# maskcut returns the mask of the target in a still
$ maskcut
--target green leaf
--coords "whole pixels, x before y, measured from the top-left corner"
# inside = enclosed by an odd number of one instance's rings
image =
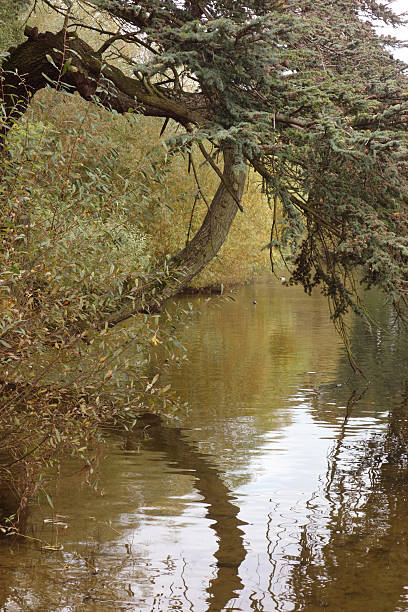
[[[48,493],[46,492],[45,491],[45,495],[48,502],[52,509],[53,508],[54,510],[54,505],[52,500]]]
[[[52,57],[48,54],[45,55],[45,56],[48,62],[54,67],[58,70],[58,68],[55,63]]]

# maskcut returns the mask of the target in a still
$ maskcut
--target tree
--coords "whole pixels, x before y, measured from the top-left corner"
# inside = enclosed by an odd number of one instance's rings
[[[201,228],[182,250],[164,263],[158,282],[134,291],[131,306],[119,302],[118,312],[102,315],[111,325],[142,309],[151,310],[182,289],[216,254],[226,238],[236,213],[242,212],[241,199],[248,168],[253,168],[260,176],[271,206],[282,209],[283,221],[272,223],[270,244],[271,260],[279,248],[291,271],[290,283],[301,283],[308,292],[319,284],[332,302],[334,319],[339,320],[350,306],[362,314],[355,273],[366,288],[376,284],[386,292],[400,311],[406,303],[408,250],[407,169],[408,67],[390,53],[399,42],[377,34],[372,23],[377,20],[396,25],[402,20],[385,4],[372,0],[218,0],[208,1],[140,0],[83,0],[74,4],[57,0],[42,1],[63,16],[65,22],[60,32],[38,32],[37,28],[25,27],[26,41],[11,51],[3,65],[2,93],[6,112],[4,131],[25,112],[35,92],[47,86],[78,92],[85,99],[119,113],[137,112],[164,119],[163,131],[170,119],[182,128],[166,140],[169,153],[185,155],[191,168],[198,152],[219,177],[219,184]],[[144,51],[144,61],[140,54],[126,57],[117,42],[131,44]],[[93,48],[82,37],[86,29],[101,37],[99,48]],[[95,21],[78,22],[77,7],[84,9]]]

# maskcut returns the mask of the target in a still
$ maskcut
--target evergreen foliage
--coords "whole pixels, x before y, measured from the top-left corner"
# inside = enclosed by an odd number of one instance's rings
[[[0,354],[3,378],[2,414],[10,466],[32,456],[48,462],[62,445],[80,454],[98,434],[98,423],[123,419],[146,405],[172,407],[176,399],[154,379],[149,383],[125,351],[133,343],[142,363],[141,346],[168,343],[174,359],[172,322],[142,316],[138,332],[116,328],[117,334],[108,335],[108,328],[137,312],[151,313],[193,280],[216,257],[237,214],[246,213],[245,184],[256,172],[273,214],[269,243],[271,261],[280,253],[290,271],[289,283],[301,283],[308,293],[318,285],[329,298],[334,319],[345,333],[343,316],[349,308],[365,315],[359,287],[380,286],[403,316],[406,304],[408,258],[407,141],[408,99],[407,65],[391,56],[400,42],[377,34],[373,22],[400,23],[388,4],[374,0],[81,0],[37,0],[35,6],[54,10],[60,20],[57,28],[26,27],[26,41],[19,44],[19,16],[28,3],[14,3],[9,14],[0,4],[0,17],[8,16],[0,45],[7,50],[1,71],[1,205],[2,315],[0,321]],[[164,157],[135,164],[127,145],[122,146],[127,158],[117,156],[118,142],[109,129],[95,135],[82,117],[72,117],[68,126],[27,116],[24,128],[22,118],[35,94],[46,87],[67,91],[112,112],[130,116],[128,128],[133,137],[140,114],[165,120],[156,142],[163,141]],[[190,230],[183,248],[169,257],[167,247],[181,248],[172,235],[165,245],[165,262],[152,271],[145,237],[149,230],[140,226],[139,211],[146,213],[159,198],[169,205],[168,170],[177,155],[194,186],[184,190],[191,211],[200,200],[200,222],[188,212]],[[45,358],[57,352],[52,369]],[[213,179],[202,181],[207,169],[213,173]],[[34,431],[34,440],[26,440],[26,430]],[[245,235],[239,247],[246,253]],[[214,178],[218,185],[209,196]],[[71,105],[79,98],[71,94]]]
[[[290,251],[291,282],[301,282],[307,291],[320,283],[333,302],[333,314],[336,319],[350,306],[362,312],[353,275],[357,269],[364,286],[379,285],[397,305],[404,301],[407,288],[407,147],[406,130],[408,99],[406,66],[390,54],[399,42],[378,35],[373,26],[374,19],[396,24],[399,20],[385,3],[350,0],[336,2],[322,0],[315,2],[157,2],[149,3],[97,2],[99,6],[141,29],[155,52],[148,63],[134,67],[148,79],[171,79],[170,74],[177,71],[179,80],[193,79],[205,102],[208,115],[194,133],[195,140],[208,138],[215,143],[231,143],[241,163],[251,162],[263,177],[268,195],[281,203],[284,217],[281,225],[275,225],[271,244]],[[172,92],[179,83],[173,80]]]
[[[401,310],[407,288],[407,181],[406,176],[408,88],[407,65],[391,56],[399,41],[377,34],[373,23],[399,24],[401,20],[386,3],[370,0],[268,0],[220,1],[126,0],[89,0],[68,5],[52,0],[44,2],[62,15],[66,29],[55,35],[28,31],[29,41],[9,57],[5,70],[18,71],[23,57],[33,57],[36,51],[46,63],[48,73],[34,74],[36,65],[29,69],[23,86],[30,91],[25,101],[7,93],[17,86],[6,82],[5,105],[10,109],[10,97],[15,101],[11,115],[24,111],[31,95],[47,82],[66,87],[121,113],[131,110],[175,120],[184,128],[166,139],[170,154],[181,152],[188,156],[198,149],[219,176],[231,200],[241,209],[238,174],[250,166],[260,174],[272,208],[282,207],[282,219],[273,223],[270,243],[271,257],[278,246],[291,272],[290,283],[302,283],[306,291],[320,284],[331,300],[335,320],[342,316],[350,306],[362,314],[355,273],[365,287],[380,286]],[[197,238],[172,260],[176,269],[186,268],[185,279],[178,277],[178,289],[195,276],[212,257],[209,253],[192,267],[192,252],[211,248]],[[78,11],[87,10],[88,18],[79,25],[101,36],[101,48],[93,49],[78,38]],[[232,152],[233,164],[222,172],[217,165],[218,153]],[[143,62],[141,54],[125,55],[121,50],[124,42],[144,51]],[[219,207],[224,194],[217,194],[212,204]],[[122,61],[121,69],[104,61]]]

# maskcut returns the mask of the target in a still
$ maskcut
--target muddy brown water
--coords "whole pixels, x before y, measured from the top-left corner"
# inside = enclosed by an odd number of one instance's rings
[[[196,297],[185,299],[199,308],[184,336],[190,359],[166,376],[190,408],[177,424],[147,428],[145,437],[110,432],[98,470],[98,495],[86,483],[87,478],[67,459],[62,465],[62,475],[53,486],[55,514],[46,503],[32,506],[26,533],[39,540],[0,541],[0,609],[6,611],[98,611],[102,610],[167,611],[276,611],[395,612],[408,610],[408,348],[405,335],[399,336],[390,311],[378,296],[369,295],[371,305],[384,327],[372,335],[358,319],[350,318],[353,349],[371,384],[359,400],[365,383],[352,375],[342,346],[328,318],[327,304],[321,296],[308,297],[300,289],[288,289],[273,281],[244,288],[234,294],[235,301],[209,302]]]

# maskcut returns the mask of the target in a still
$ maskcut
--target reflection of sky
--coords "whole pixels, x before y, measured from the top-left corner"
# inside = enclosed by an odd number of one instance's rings
[[[288,581],[292,569],[299,561],[301,552],[300,547],[302,532],[305,526],[318,517],[320,543],[326,542],[331,535],[326,523],[330,517],[331,507],[318,491],[324,483],[329,454],[333,449],[333,441],[339,433],[339,429],[326,423],[318,423],[311,418],[307,397],[293,408],[293,422],[286,430],[278,448],[274,436],[270,434],[264,437],[265,443],[248,467],[254,477],[253,481],[241,487],[235,492],[241,510],[239,517],[248,524],[244,527],[247,556],[240,568],[240,575],[245,587],[238,597],[239,606],[232,609],[243,610],[250,609],[250,600],[259,598],[263,600],[264,610],[284,610],[289,598]],[[364,441],[368,432],[382,431],[384,424],[374,418],[352,420],[347,429],[347,438]]]
[[[18,562],[3,546],[0,552],[0,609],[11,585],[9,601],[26,593],[40,604],[8,609],[70,610],[129,610],[155,612],[287,611],[296,609],[314,612],[324,606],[301,608],[310,573],[319,570],[320,580],[314,592],[322,592],[333,611],[356,612],[364,598],[357,587],[350,595],[349,583],[356,576],[355,561],[365,554],[367,569],[375,565],[365,608],[373,612],[390,612],[390,608],[377,606],[378,589],[399,598],[406,579],[383,571],[383,529],[401,529],[401,524],[378,512],[379,503],[365,506],[374,481],[371,469],[354,479],[359,454],[387,427],[387,410],[408,374],[405,337],[391,350],[394,337],[373,338],[360,320],[351,328],[359,363],[374,382],[344,424],[350,389],[350,371],[328,318],[326,301],[320,294],[308,298],[300,288],[287,289],[278,282],[245,286],[220,308],[205,302],[186,339],[191,361],[173,372],[173,388],[192,403],[181,433],[168,428],[155,438],[112,435],[103,450],[104,458],[98,473],[100,497],[87,486],[76,462],[64,461],[54,500],[55,511],[64,516],[68,527],[57,534],[49,521],[50,507],[33,506],[30,521],[34,534],[45,541],[63,543],[64,549],[59,555],[25,547],[19,550]],[[347,525],[363,536],[357,549],[353,533],[337,534],[338,517],[346,515]],[[386,321],[388,314],[374,294],[369,294],[369,305],[380,321]],[[326,593],[325,577],[339,584]],[[366,516],[370,530],[359,529]],[[369,447],[377,463],[375,445]],[[407,525],[405,511],[400,514]],[[365,547],[375,547],[367,554]]]

